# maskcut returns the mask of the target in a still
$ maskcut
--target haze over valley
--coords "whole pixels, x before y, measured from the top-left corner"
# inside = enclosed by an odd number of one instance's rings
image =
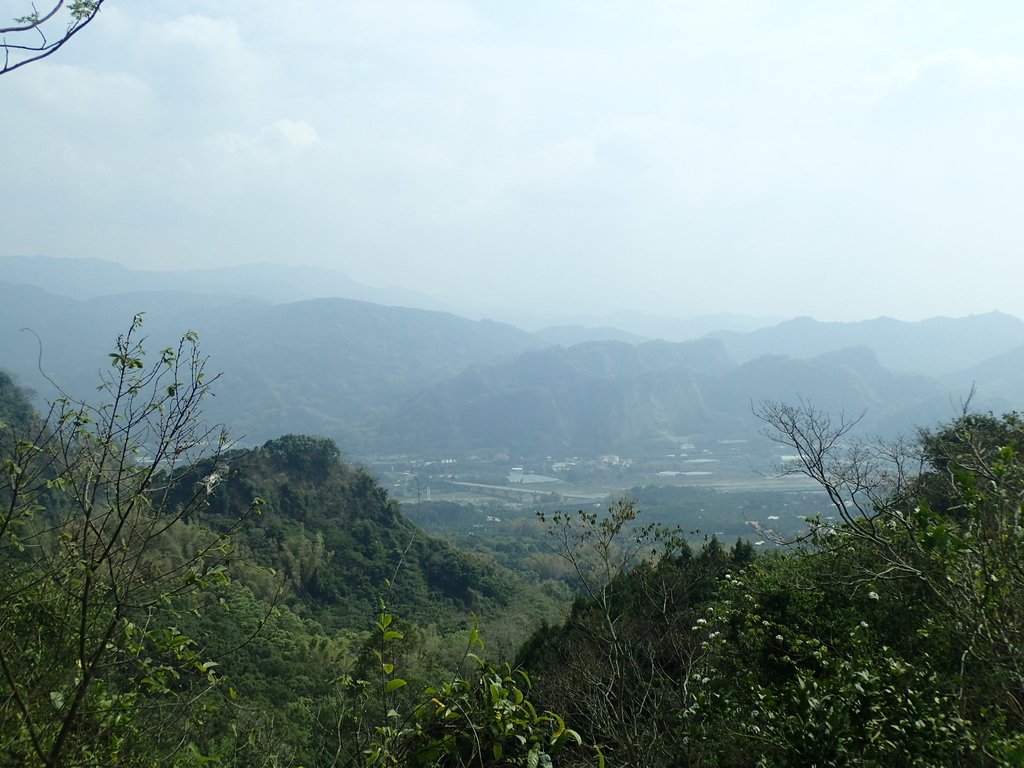
[[[374,293],[333,271],[267,265],[182,272],[130,270],[108,261],[70,262],[45,257],[0,258],[0,354],[21,383],[36,391],[42,401],[55,394],[46,376],[80,397],[127,317],[144,311],[144,328],[152,346],[167,345],[183,330],[196,330],[220,378],[206,417],[229,426],[239,445],[256,445],[284,433],[306,433],[335,439],[349,457],[380,471],[397,496],[408,498],[411,467],[425,485],[435,471],[434,496],[444,487],[465,499],[472,486],[444,486],[444,479],[476,483],[477,496],[498,496],[514,466],[556,481],[541,490],[558,498],[597,498],[639,485],[762,486],[780,458],[778,449],[761,435],[754,409],[760,401],[808,402],[827,412],[861,416],[858,436],[891,438],[951,418],[969,397],[973,407],[999,412],[1018,408],[1024,375],[1024,321],[1002,313],[907,322],[890,319],[822,323],[807,317],[778,321],[739,316],[676,318],[628,315],[598,319],[599,325],[565,324],[529,332],[510,324],[397,305],[407,294]],[[419,294],[409,303],[430,306],[431,298]]]

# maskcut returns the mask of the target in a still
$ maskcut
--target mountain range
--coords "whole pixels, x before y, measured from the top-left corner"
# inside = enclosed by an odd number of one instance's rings
[[[139,283],[103,262],[95,274],[84,263],[61,295],[53,270],[43,270],[36,286],[31,271],[7,272],[12,260],[0,260],[0,365],[45,399],[55,394],[48,377],[76,396],[89,396],[116,337],[140,311],[152,350],[169,345],[186,330],[198,331],[212,370],[223,372],[207,414],[249,444],[297,431],[335,438],[351,456],[408,453],[453,455],[488,451],[535,455],[660,452],[698,435],[742,439],[758,431],[751,405],[763,399],[809,400],[822,409],[866,414],[861,426],[872,433],[893,434],[948,418],[975,387],[973,406],[999,411],[1020,407],[1024,366],[1024,321],[1001,313],[909,323],[885,318],[855,323],[826,323],[800,318],[742,332],[727,328],[693,341],[654,340],[612,326],[548,328],[532,334],[505,323],[462,318],[450,313],[335,297],[277,301],[241,279],[231,292],[213,292],[226,273],[220,269],[190,273],[189,280],[210,290],[133,290]],[[167,284],[181,287],[182,272]],[[103,279],[111,293],[98,294]]]
[[[379,304],[438,310],[446,309],[442,302],[421,293],[397,287],[380,288],[364,285],[335,270],[311,266],[297,266],[266,263],[193,270],[150,270],[132,269],[117,263],[94,258],[57,258],[45,256],[0,256],[0,275],[5,282],[41,287],[52,293],[83,300],[123,293],[158,291],[176,291],[194,294],[255,298],[274,303],[292,302],[318,298],[342,297]]]

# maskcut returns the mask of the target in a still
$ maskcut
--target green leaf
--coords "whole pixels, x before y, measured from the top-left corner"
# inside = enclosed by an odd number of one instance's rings
[[[400,678],[396,678],[389,681],[385,686],[385,693],[391,693],[396,690],[406,685],[407,685],[407,681]]]

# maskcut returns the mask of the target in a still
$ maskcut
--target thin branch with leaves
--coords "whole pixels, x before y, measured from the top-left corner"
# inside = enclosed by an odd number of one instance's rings
[[[51,56],[59,50],[94,19],[102,7],[104,0],[59,0],[40,10],[33,2],[30,10],[22,16],[13,19],[13,23],[0,28],[0,50],[2,54],[0,65],[0,75],[6,74],[27,65]]]

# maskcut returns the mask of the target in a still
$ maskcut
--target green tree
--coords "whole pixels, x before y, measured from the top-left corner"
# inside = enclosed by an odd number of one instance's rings
[[[221,561],[229,549],[226,535],[195,536],[178,557],[168,558],[160,547],[190,515],[203,508],[219,482],[216,471],[201,476],[193,470],[202,457],[217,457],[229,445],[224,431],[202,424],[202,403],[211,391],[195,333],[186,334],[176,347],[160,350],[154,362],[146,362],[139,315],[119,339],[99,388],[105,402],[97,406],[61,395],[37,423],[5,428],[0,444],[4,454],[0,463],[0,556],[6,577],[0,588],[0,754],[6,763],[59,765],[163,762],[189,742],[186,726],[202,718],[201,696],[216,680],[212,664],[201,657],[195,643],[176,629],[173,606],[179,596],[226,577]],[[171,503],[173,489],[188,487],[183,501]]]
[[[527,768],[552,768],[555,755],[574,752],[584,754],[582,738],[554,712],[539,710],[529,697],[531,681],[527,672],[491,663],[482,657],[483,644],[476,626],[471,630],[460,669],[448,678],[412,694],[401,664],[408,639],[406,627],[396,620],[383,601],[368,647],[371,661],[365,678],[341,677],[334,695],[321,702],[313,714],[314,739],[320,750],[315,761],[320,765],[371,766],[432,766],[438,768],[501,768],[519,766]]]
[[[575,514],[558,513],[548,518],[555,551],[569,563],[577,577],[580,595],[564,625],[555,629],[544,627],[521,649],[519,662],[533,671],[539,700],[578,725],[587,742],[600,743],[611,763],[652,766],[675,765],[685,760],[690,747],[679,714],[690,706],[703,674],[705,650],[691,627],[704,602],[716,592],[718,579],[734,557],[713,539],[696,555],[677,529],[637,523],[640,511],[630,499],[613,504],[603,516],[581,510]],[[752,554],[742,546],[733,554],[745,562]]]
[[[266,442],[261,449],[264,454],[284,469],[296,472],[312,480],[320,482],[326,479],[331,470],[340,460],[341,452],[332,439],[290,434]]]
[[[983,754],[1020,754],[1024,729],[1024,643],[1024,606],[1019,596],[1024,593],[1024,527],[1021,523],[1021,500],[1024,494],[1024,424],[1016,413],[1000,417],[965,413],[941,429],[921,431],[917,441],[887,445],[858,443],[849,439],[850,421],[836,423],[805,405],[795,407],[769,402],[760,411],[772,437],[792,447],[801,459],[795,469],[817,481],[826,491],[840,522],[815,524],[813,542],[820,551],[843,555],[848,590],[866,590],[900,609],[904,637],[914,642],[891,641],[906,663],[919,664],[922,652],[928,654],[941,696],[955,702],[958,715],[969,722]]]
[[[723,582],[723,589],[691,629],[704,642],[706,666],[692,706],[682,714],[697,747],[691,757],[694,765],[733,766],[927,766],[970,765],[977,755],[971,725],[960,712],[952,685],[926,634],[929,609],[918,601],[901,605],[897,592],[863,582],[860,575],[871,560],[869,553],[829,548],[765,555],[743,569],[733,570]]]

